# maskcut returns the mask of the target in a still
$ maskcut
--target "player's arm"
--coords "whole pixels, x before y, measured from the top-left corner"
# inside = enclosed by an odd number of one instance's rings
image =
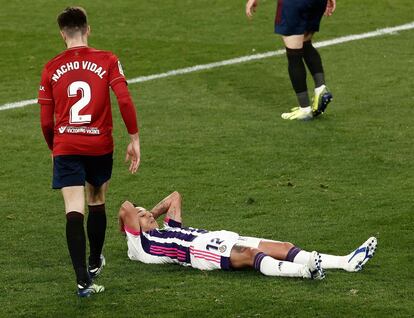
[[[246,4],[246,14],[248,18],[252,18],[254,12],[255,12],[257,7],[259,3],[259,0],[248,0]]]
[[[181,211],[182,203],[182,198],[180,192],[175,191],[159,202],[151,211],[155,219],[164,214],[166,214],[166,218],[170,219],[177,222],[182,223],[182,209]]]
[[[54,128],[54,105],[50,104],[41,104],[40,118],[42,131],[46,142],[48,146],[51,151],[53,150]]]
[[[136,113],[135,109],[134,104],[131,98],[125,81],[119,81],[113,85],[112,88],[116,96],[121,114],[126,127],[130,136],[130,142],[127,148],[126,161],[131,161],[129,169],[130,173],[135,173],[139,167],[140,159],[140,145]]]
[[[48,72],[46,66],[42,72],[40,85],[38,93],[38,102],[40,105],[40,116],[41,128],[46,142],[50,150],[53,150],[54,128],[54,106],[55,108],[52,92],[52,88],[49,81],[49,77]]]
[[[141,229],[139,223],[137,210],[131,202],[127,201],[125,201],[121,206],[118,215],[118,219],[120,230],[120,231],[125,232],[125,230],[128,230],[128,232],[134,232],[130,234],[139,233]]]

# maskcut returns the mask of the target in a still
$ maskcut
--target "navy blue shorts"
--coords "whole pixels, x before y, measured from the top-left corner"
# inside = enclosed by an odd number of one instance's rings
[[[111,178],[113,161],[112,153],[100,156],[67,155],[62,155],[54,157],[53,162],[53,189],[59,189],[70,186],[84,186],[86,181],[95,187],[99,187]]]
[[[320,23],[321,20],[326,8],[327,0],[278,0],[275,21],[275,33],[287,36],[292,35],[301,35],[307,32],[315,32],[319,31]]]

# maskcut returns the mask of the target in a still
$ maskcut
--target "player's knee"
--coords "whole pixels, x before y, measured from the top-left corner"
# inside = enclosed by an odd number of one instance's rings
[[[241,268],[249,266],[253,266],[255,255],[260,252],[258,249],[254,248],[236,245],[232,248],[232,250],[230,259],[233,268]]]
[[[286,252],[287,252],[292,248],[295,246],[295,245],[289,242],[283,242],[283,246]]]

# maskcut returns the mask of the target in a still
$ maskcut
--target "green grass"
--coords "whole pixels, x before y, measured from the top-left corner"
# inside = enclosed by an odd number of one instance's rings
[[[0,317],[205,317],[301,317],[305,316],[336,317],[409,317],[414,313],[413,260],[413,141],[413,30],[391,35],[322,48],[328,83],[336,98],[327,113],[318,120],[304,123],[281,121],[280,114],[296,103],[288,80],[285,57],[279,57],[133,85],[130,89],[138,111],[141,130],[142,163],[138,175],[129,175],[123,159],[127,136],[115,104],[114,109],[116,148],[114,170],[107,202],[109,222],[105,249],[108,265],[99,281],[107,288],[106,293],[81,301],[74,294],[74,278],[65,242],[63,203],[59,192],[50,190],[51,161],[39,127],[38,105],[0,112],[0,216],[2,227],[0,234]],[[90,40],[92,46],[113,50],[119,55],[129,78],[240,56],[282,48],[280,40],[272,33],[275,2],[263,0],[253,23],[245,21],[243,1],[192,1],[110,2],[84,1],[94,33]],[[127,260],[125,240],[117,231],[116,214],[121,201],[129,199],[150,207],[174,189],[184,195],[184,216],[186,225],[210,229],[228,229],[247,235],[290,241],[306,249],[340,254],[347,253],[371,235],[379,237],[379,251],[363,272],[355,274],[333,271],[321,282],[265,277],[253,271],[205,272],[175,266],[144,265]],[[63,48],[53,19],[67,2],[47,1],[0,1],[1,74],[0,104],[35,97],[42,65]],[[317,41],[412,22],[413,10],[411,0],[339,1],[336,15],[325,20]]]

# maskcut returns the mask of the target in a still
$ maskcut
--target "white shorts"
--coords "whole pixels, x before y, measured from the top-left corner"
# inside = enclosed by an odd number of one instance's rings
[[[258,248],[261,241],[267,241],[264,239],[260,238],[240,236],[238,233],[223,230],[219,231],[209,232],[198,236],[190,247],[191,267],[202,270],[231,269],[230,257],[233,246],[236,245],[254,248]]]

